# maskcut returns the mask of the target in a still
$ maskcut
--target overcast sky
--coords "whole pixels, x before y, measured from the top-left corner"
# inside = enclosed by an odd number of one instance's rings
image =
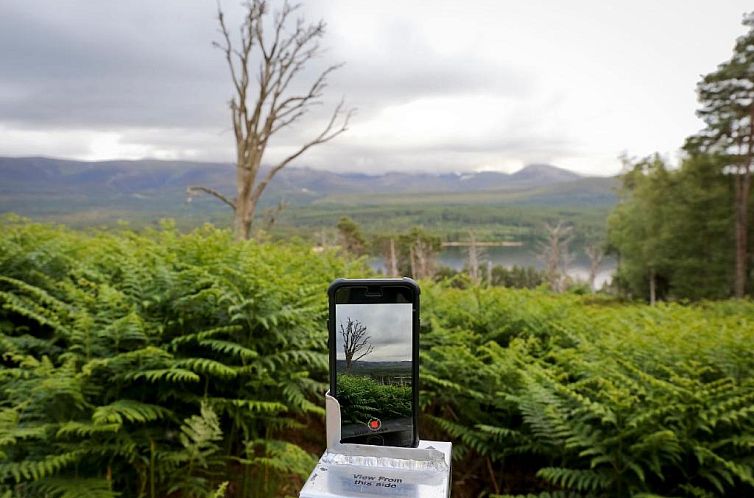
[[[347,134],[302,156],[297,165],[370,173],[390,170],[464,171],[492,169],[513,171],[528,163],[549,163],[587,174],[613,174],[619,171],[618,154],[643,155],[658,151],[674,159],[685,137],[702,127],[695,115],[695,83],[729,56],[736,37],[744,32],[740,20],[752,3],[741,0],[603,0],[457,1],[320,0],[304,2],[302,12],[309,20],[325,19],[327,53],[303,75],[306,80],[330,63],[345,62],[345,66],[331,78],[326,105],[334,105],[342,96],[358,111]],[[216,0],[1,0],[0,5],[0,155],[42,155],[81,159],[144,158],[232,161],[235,153],[226,101],[233,94],[221,53],[210,46],[216,36]],[[324,116],[321,112],[277,140],[269,150],[269,160],[277,159],[318,129]],[[230,25],[238,24],[241,12],[238,0],[222,0]]]
[[[411,361],[412,355],[412,316],[413,303],[393,303],[389,304],[336,304],[336,359],[345,360],[345,354],[343,348],[344,340],[340,332],[340,325],[346,326],[348,319],[356,321],[367,327],[368,343],[374,347],[373,352],[363,358],[364,361]]]

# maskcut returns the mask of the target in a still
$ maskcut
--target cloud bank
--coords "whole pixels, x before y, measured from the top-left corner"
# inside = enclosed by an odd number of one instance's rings
[[[379,172],[389,170],[459,171],[489,169],[512,170],[531,162],[548,162],[590,174],[613,174],[619,170],[618,156],[623,150],[638,155],[658,151],[672,155],[686,136],[702,126],[695,116],[695,82],[728,56],[748,3],[736,0],[724,3],[652,2],[648,0],[619,5],[591,0],[575,4],[544,0],[522,3],[487,1],[350,2],[345,0],[317,0],[302,5],[302,13],[308,20],[327,20],[326,53],[301,76],[304,85],[328,64],[344,62],[345,66],[333,75],[323,107],[270,144],[268,160],[275,160],[318,131],[331,108],[342,97],[358,110],[348,133],[302,157],[298,164],[340,171]],[[234,149],[227,104],[232,88],[222,56],[210,43],[217,38],[215,1],[143,0],[116,3],[73,0],[69,2],[9,0],[0,15],[0,155],[48,155],[83,159],[156,158],[233,161]],[[238,25],[242,11],[236,2],[224,2],[229,24]]]

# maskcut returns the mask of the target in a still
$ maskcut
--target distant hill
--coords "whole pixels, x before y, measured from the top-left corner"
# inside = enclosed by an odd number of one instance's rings
[[[161,161],[148,159],[136,161],[105,161],[89,162],[37,157],[0,157],[0,193],[68,192],[94,195],[96,191],[123,194],[183,190],[190,185],[204,185],[232,194],[234,187],[233,166],[229,164],[182,161]],[[468,192],[494,190],[515,190],[579,180],[582,176],[567,170],[544,164],[534,164],[512,174],[491,171],[470,173],[408,173],[392,172],[376,175],[357,173],[336,173],[308,168],[289,168],[280,172],[271,185],[276,191],[306,200],[331,195],[362,193],[377,193]]]
[[[169,190],[184,190],[188,185],[200,184],[231,193],[234,189],[234,170],[231,164],[151,160],[86,162],[34,157],[16,158],[0,157],[0,192],[40,192],[63,191],[87,194],[93,189],[118,193],[151,192]],[[577,174],[551,165],[530,165],[513,174],[499,172],[447,173],[442,174],[389,172],[377,175],[357,173],[337,173],[307,168],[289,168],[280,172],[275,179],[277,190],[312,197],[349,193],[465,192],[532,187],[572,181],[583,178]]]
[[[581,178],[582,176],[568,170],[545,164],[533,164],[527,166],[509,176],[512,181],[518,183],[535,184],[540,185],[566,182]]]
[[[39,192],[62,191],[81,193],[87,193],[94,189],[118,193],[144,192],[175,189],[185,189],[187,185],[198,183],[206,184],[215,188],[232,187],[233,177],[232,167],[228,164],[149,160],[87,162],[35,157],[12,158],[8,157],[0,157],[0,192]]]
[[[15,212],[22,215],[79,225],[109,224],[121,219],[143,223],[166,217],[177,218],[185,227],[208,221],[227,223],[227,207],[205,196],[186,203],[186,188],[191,185],[201,185],[213,188],[232,197],[235,191],[233,166],[229,164],[182,161],[145,160],[129,161],[124,160],[89,162],[37,157],[0,157],[0,212]],[[391,172],[374,175],[362,173],[339,173],[302,167],[285,169],[276,176],[262,199],[262,207],[285,200],[290,206],[286,213],[287,222],[297,225],[310,214],[304,206],[322,206],[327,216],[327,225],[339,206],[409,205],[461,205],[492,204],[556,206],[577,204],[581,206],[609,206],[615,203],[615,178],[588,178],[552,165],[534,164],[512,174],[499,172],[443,173],[425,173]]]

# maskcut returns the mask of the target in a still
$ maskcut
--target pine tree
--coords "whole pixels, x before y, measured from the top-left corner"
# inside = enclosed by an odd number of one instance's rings
[[[725,158],[724,170],[733,177],[734,197],[735,244],[734,293],[736,297],[744,297],[749,273],[748,262],[749,255],[748,242],[749,208],[752,174],[752,161],[754,157],[754,13],[745,16],[743,24],[749,28],[748,32],[737,39],[731,58],[718,66],[717,70],[705,76],[698,85],[698,96],[701,107],[697,114],[706,122],[706,128],[696,135],[689,138],[686,147],[692,154],[702,152],[718,154]]]

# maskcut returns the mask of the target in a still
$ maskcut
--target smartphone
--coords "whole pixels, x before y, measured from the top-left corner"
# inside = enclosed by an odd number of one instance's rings
[[[414,447],[418,446],[418,396],[419,286],[411,278],[396,279],[337,279],[329,286],[329,313],[330,393],[338,399],[341,408],[341,442],[387,446]]]

